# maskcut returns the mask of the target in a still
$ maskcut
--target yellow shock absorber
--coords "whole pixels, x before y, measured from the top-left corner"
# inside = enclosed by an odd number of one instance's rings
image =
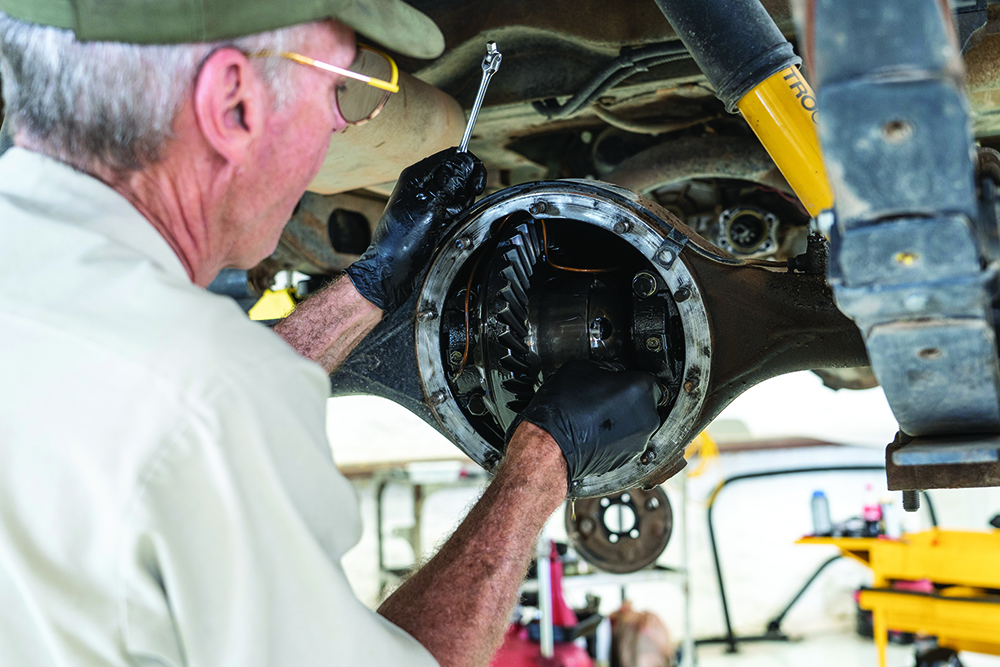
[[[815,125],[817,105],[814,93],[796,66],[791,66],[767,78],[738,101],[737,107],[809,213],[814,217],[821,211],[832,207],[833,196],[825,171]]]

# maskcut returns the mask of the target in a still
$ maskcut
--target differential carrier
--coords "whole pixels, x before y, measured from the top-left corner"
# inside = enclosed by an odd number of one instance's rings
[[[645,453],[623,469],[585,480],[570,492],[573,497],[599,496],[625,488],[654,484],[680,465],[692,420],[700,411],[710,366],[708,321],[699,291],[679,254],[689,239],[662,221],[667,214],[629,192],[601,184],[563,181],[531,184],[508,189],[482,200],[456,228],[430,268],[419,299],[416,336],[418,364],[427,399],[442,427],[464,452],[488,469],[502,457],[505,431],[548,376],[570,359],[593,359],[654,373],[665,392],[660,411],[662,424]]]

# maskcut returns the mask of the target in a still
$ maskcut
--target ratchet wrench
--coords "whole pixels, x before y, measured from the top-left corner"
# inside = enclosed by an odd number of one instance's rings
[[[483,74],[478,93],[472,108],[470,115],[458,152],[467,152],[468,146],[479,111],[482,105],[489,82],[493,75],[498,71],[502,57],[501,53],[497,49],[496,42],[487,42],[487,52],[482,61]]]

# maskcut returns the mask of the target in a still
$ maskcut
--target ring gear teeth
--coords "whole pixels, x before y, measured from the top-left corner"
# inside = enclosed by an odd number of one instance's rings
[[[534,224],[522,223],[516,227],[514,235],[505,242],[510,246],[499,255],[498,271],[503,280],[497,296],[502,305],[495,315],[499,342],[506,348],[506,354],[499,361],[499,365],[512,375],[501,382],[501,386],[513,396],[505,406],[517,414],[525,407],[534,394],[538,370],[531,357],[526,341],[528,334],[528,292],[535,267],[542,254],[541,243]]]

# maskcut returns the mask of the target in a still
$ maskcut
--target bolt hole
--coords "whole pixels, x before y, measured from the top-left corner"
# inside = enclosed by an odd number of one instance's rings
[[[938,348],[924,348],[918,352],[918,356],[922,359],[929,360],[933,360],[940,359],[943,355],[943,351]]]
[[[636,515],[630,506],[622,504],[617,504],[605,511],[603,517],[603,522],[606,529],[611,533],[627,533],[637,526]]]
[[[358,212],[342,209],[334,209],[328,219],[327,230],[330,243],[335,251],[341,253],[358,255],[364,253],[371,241],[371,227],[366,216]]]
[[[908,139],[914,134],[914,126],[905,120],[897,119],[887,122],[882,128],[883,137],[887,141],[893,143],[899,143]]]

